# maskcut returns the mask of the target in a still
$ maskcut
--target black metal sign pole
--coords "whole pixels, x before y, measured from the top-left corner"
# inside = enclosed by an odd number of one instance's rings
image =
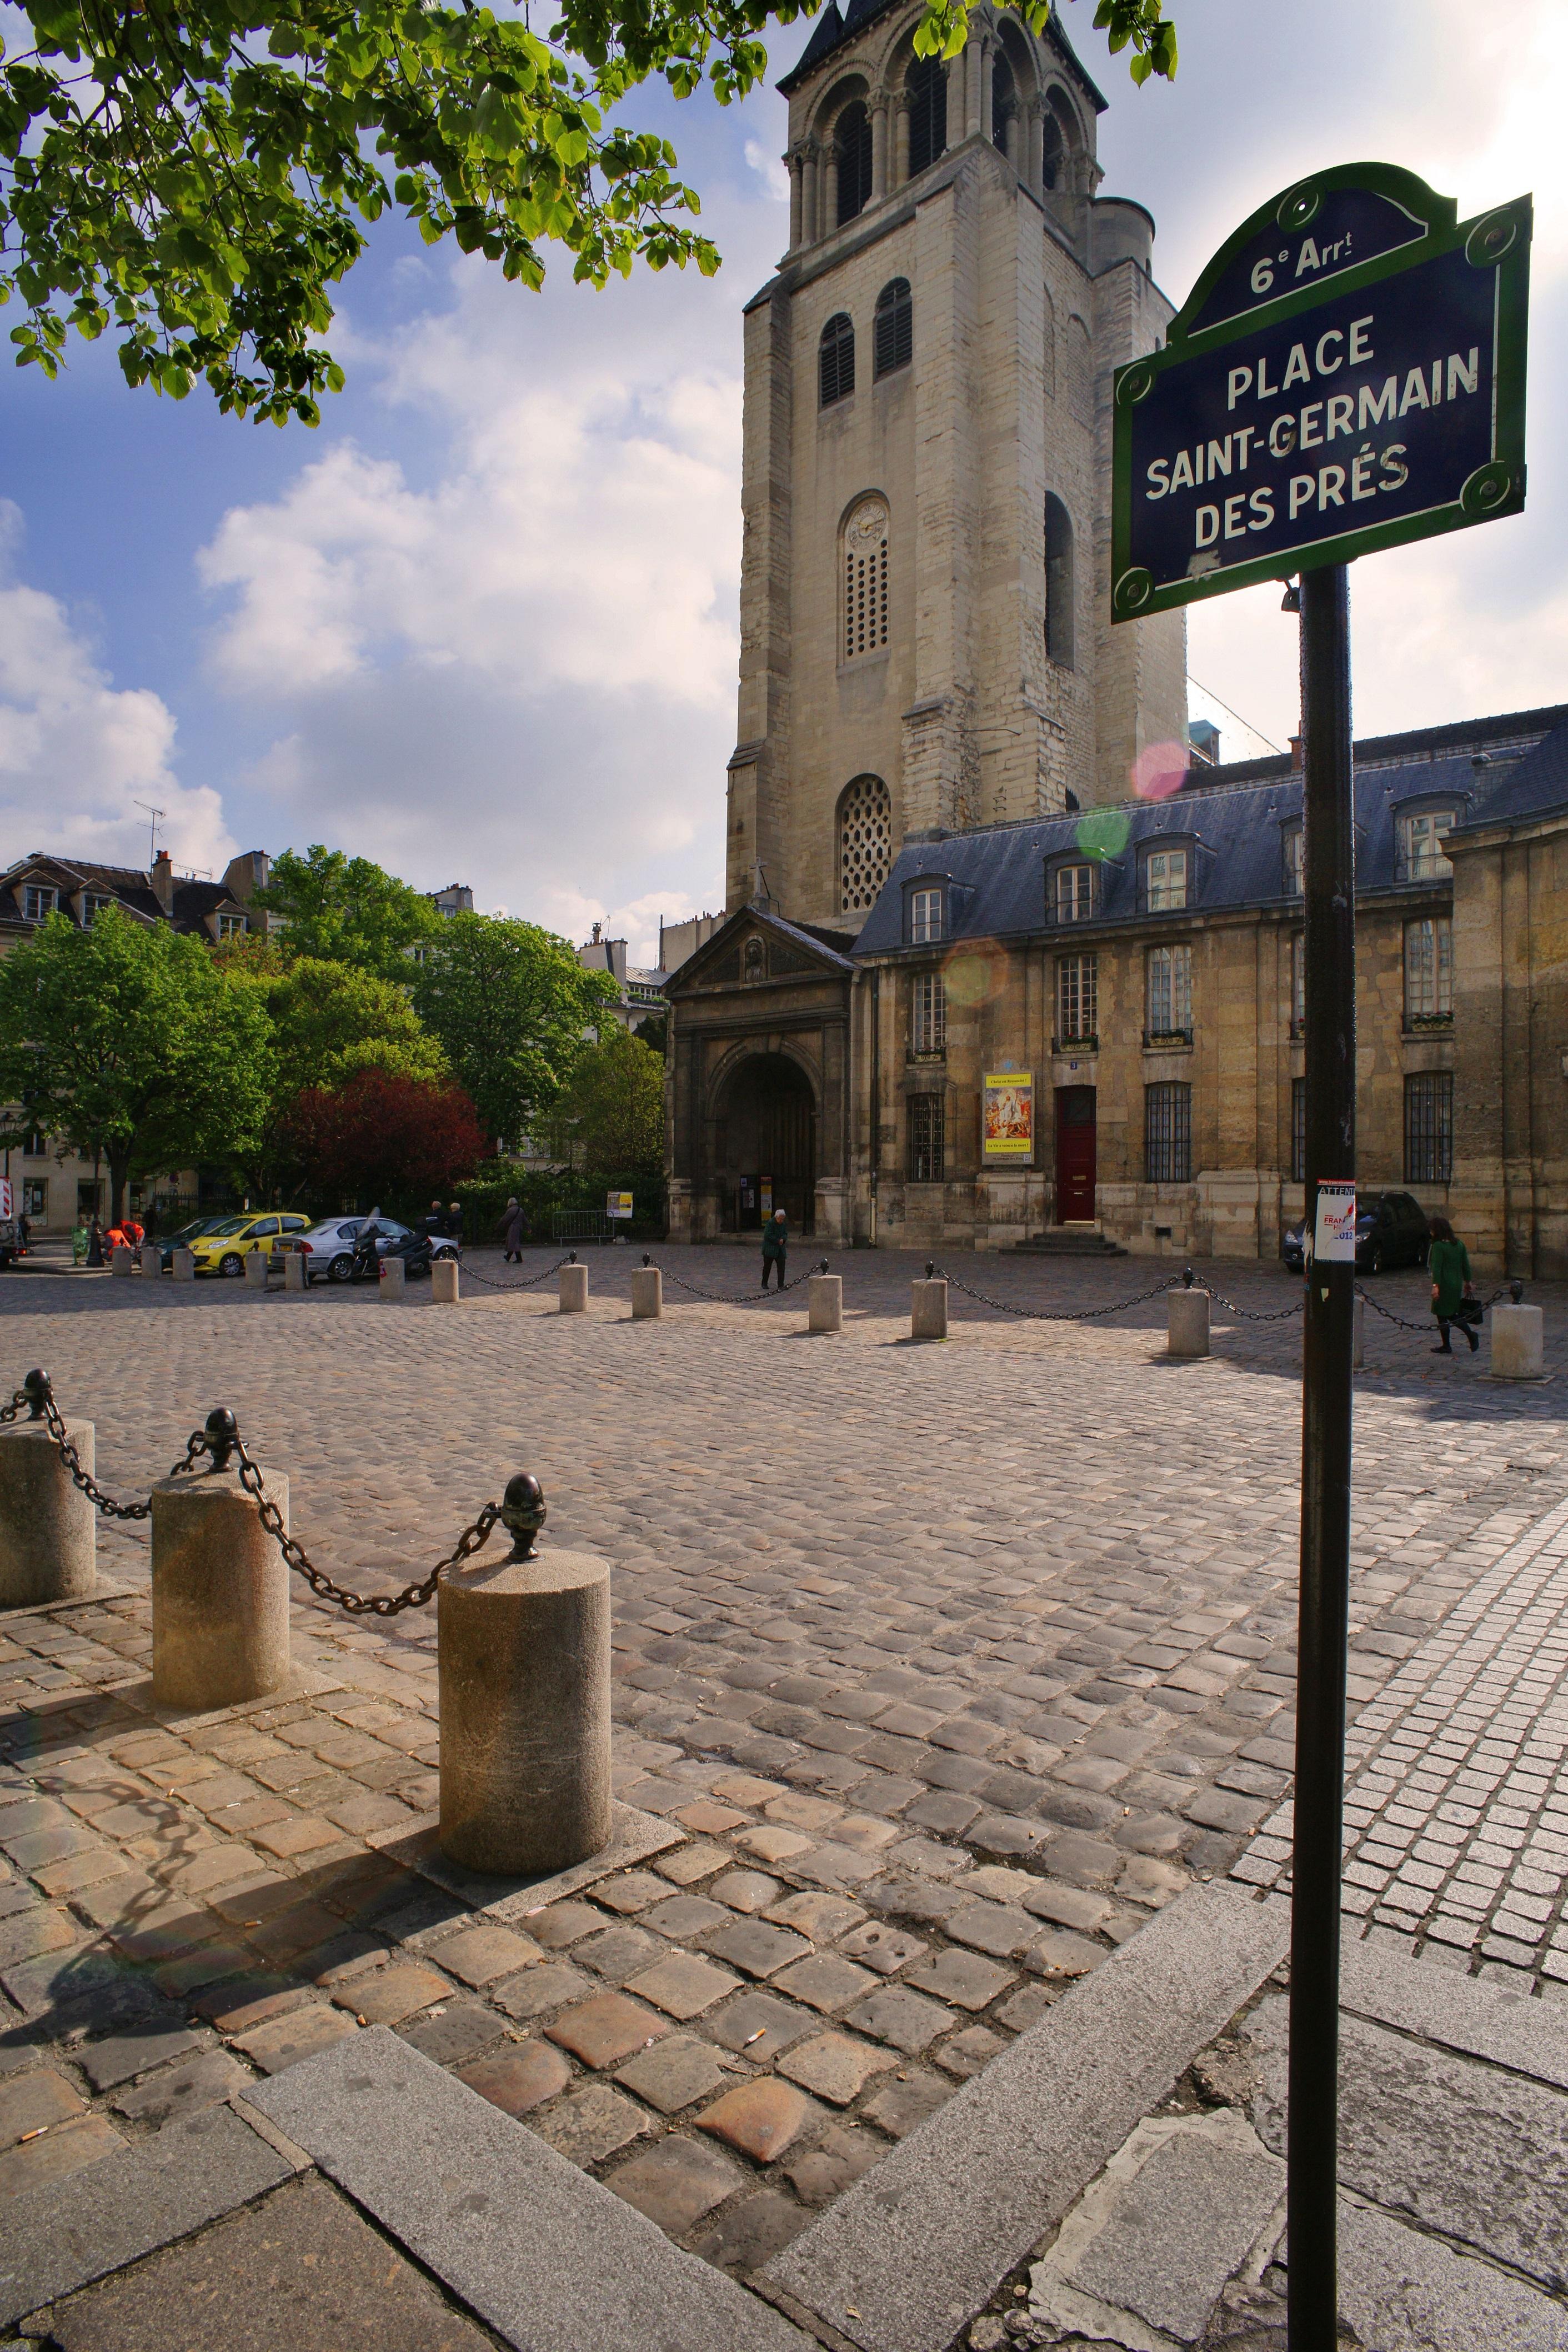
[[[1290,2352],[1334,2352],[1337,2342],[1336,2227],[1340,1920],[1348,1607],[1354,1262],[1310,1260],[1304,1339],[1302,1487],[1289,2052],[1288,2296]],[[1354,1178],[1355,974],[1354,919],[1354,842],[1347,567],[1338,564],[1303,572],[1300,584],[1304,795],[1306,1220],[1309,1242],[1315,1230],[1317,1183]]]

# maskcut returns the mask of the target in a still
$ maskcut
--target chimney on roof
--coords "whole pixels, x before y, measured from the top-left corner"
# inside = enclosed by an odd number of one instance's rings
[[[1291,767],[1293,772],[1301,772],[1303,763],[1302,755],[1302,738],[1298,732],[1290,736]]]
[[[165,916],[172,915],[174,891],[173,870],[170,853],[165,849],[156,853],[150,877],[152,889]]]
[[[249,905],[256,890],[267,887],[270,864],[268,853],[258,849],[238,856],[230,861],[223,875],[223,883],[229,895],[242,904]]]

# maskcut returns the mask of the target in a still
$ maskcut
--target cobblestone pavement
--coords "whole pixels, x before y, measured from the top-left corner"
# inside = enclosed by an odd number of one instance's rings
[[[965,1302],[945,1348],[907,1340],[909,1256],[846,1257],[844,1335],[807,1339],[801,1292],[754,1310],[698,1303],[633,1326],[625,1304],[632,1252],[596,1255],[591,1313],[559,1318],[548,1286],[508,1297],[470,1281],[460,1308],[319,1290],[305,1297],[72,1276],[10,1278],[0,1294],[9,1387],[33,1361],[49,1369],[65,1409],[96,1421],[99,1477],[114,1493],[145,1492],[213,1402],[233,1404],[254,1453],[289,1476],[293,1531],[345,1581],[386,1591],[423,1570],[517,1467],[542,1477],[552,1540],[603,1549],[615,1564],[619,1793],[685,1832],[675,1848],[504,1927],[418,1874],[437,1794],[434,1624],[425,1617],[370,1625],[298,1601],[298,1696],[209,1719],[151,1715],[145,1549],[135,1532],[105,1528],[99,1562],[120,1591],[1,1629],[0,1973],[13,2021],[0,2034],[0,2198],[69,2172],[370,2022],[391,2025],[719,2264],[749,2272],[1193,1878],[1228,1871],[1280,1806],[1291,1758],[1300,1321],[1248,1322],[1217,1310],[1216,1356],[1187,1365],[1166,1358],[1159,1300],[1111,1325],[1029,1323]],[[1526,1918],[1551,1940],[1529,1873],[1550,1873],[1549,1771],[1516,1835],[1501,1817],[1563,1668],[1552,1590],[1568,1510],[1560,1379],[1564,1303],[1548,1305],[1548,1381],[1502,1390],[1469,1357],[1434,1365],[1426,1333],[1371,1332],[1358,1405],[1352,1694],[1365,1749],[1364,1828],[1396,1827],[1391,1774],[1476,1717],[1432,1806],[1490,1870],[1484,1958]],[[955,1269],[998,1299],[1076,1311],[1148,1288],[1144,1261],[1066,1265],[965,1259]],[[1275,1269],[1224,1267],[1220,1286],[1260,1316],[1290,1307],[1298,1289]],[[716,1290],[747,1286],[748,1255],[664,1251],[665,1267]],[[1385,1280],[1378,1297],[1419,1323],[1422,1283]],[[1474,1877],[1463,1858],[1441,1880],[1451,1917]],[[1486,1742],[1519,1709],[1514,1768]]]

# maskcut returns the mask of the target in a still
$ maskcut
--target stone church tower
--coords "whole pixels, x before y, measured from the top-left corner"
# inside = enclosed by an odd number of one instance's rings
[[[948,65],[914,56],[920,7],[897,0],[831,0],[800,63],[781,85],[789,100],[790,245],[778,275],[748,304],[745,320],[744,520],[738,744],[730,765],[727,873],[730,912],[763,895],[793,920],[857,933],[902,842],[1124,799],[1145,746],[1185,737],[1185,627],[1180,613],[1110,627],[1107,591],[1111,370],[1158,343],[1172,310],[1149,275],[1153,222],[1137,204],[1096,195],[1095,120],[1104,104],[1053,19],[1039,40],[1013,16],[977,6],[967,50]]]

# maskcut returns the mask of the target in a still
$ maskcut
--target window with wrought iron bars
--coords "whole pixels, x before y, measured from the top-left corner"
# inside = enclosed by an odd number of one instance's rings
[[[1064,923],[1086,920],[1092,915],[1094,868],[1091,862],[1063,866],[1058,868],[1054,877],[1054,905],[1056,920]]]
[[[1446,1183],[1451,1180],[1453,1073],[1443,1071],[1410,1075],[1405,1080],[1405,1181],[1408,1183]]]
[[[1445,915],[1408,921],[1405,926],[1406,1025],[1452,1019],[1452,918]]]
[[[913,989],[912,1024],[912,1047],[915,1055],[946,1052],[946,989],[944,978],[940,972],[927,972],[915,975]]]
[[[1290,940],[1291,1031],[1292,1037],[1304,1035],[1305,1008],[1305,971],[1304,932],[1293,932]]]
[[[1187,943],[1148,950],[1146,970],[1146,1034],[1151,1039],[1161,1035],[1191,1034],[1192,1020],[1191,950]]]
[[[1061,1043],[1080,1042],[1097,1036],[1097,954],[1083,954],[1060,957],[1057,969],[1057,1036]]]
[[[1145,1086],[1145,1180],[1152,1183],[1186,1183],[1191,1180],[1191,1087],[1186,1082],[1163,1082]]]
[[[944,1181],[945,1148],[945,1102],[940,1094],[911,1095],[907,1106],[908,1177],[913,1182],[939,1182]]]
[[[1296,1077],[1291,1083],[1291,1181],[1304,1183],[1306,1173],[1306,1083],[1304,1077]]]

